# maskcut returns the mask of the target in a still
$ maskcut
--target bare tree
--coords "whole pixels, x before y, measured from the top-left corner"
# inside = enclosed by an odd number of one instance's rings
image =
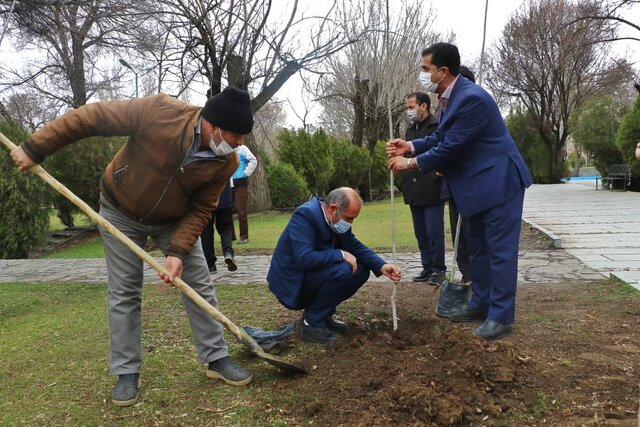
[[[10,0],[0,0],[0,20],[4,26],[10,21],[12,28],[11,34],[14,47],[18,50],[27,49],[36,50],[38,58],[27,62],[21,70],[13,64],[7,62],[0,67],[0,72],[4,77],[0,84],[0,90],[12,93],[18,90],[34,98],[28,102],[23,99],[13,105],[22,107],[23,112],[30,108],[34,114],[33,102],[59,109],[80,107],[100,91],[108,91],[120,76],[112,67],[113,60],[105,62],[105,55],[134,47],[135,34],[144,29],[145,14],[139,14],[130,2],[119,0],[67,0],[55,1],[27,0],[14,3]],[[66,226],[73,226],[73,218],[66,199],[60,197],[54,202],[61,220]],[[70,156],[68,168],[73,168],[80,160]],[[23,119],[23,124],[30,128],[40,124]],[[142,2],[135,2],[138,7]]]
[[[258,154],[261,153],[270,157],[274,155],[277,145],[277,140],[276,136],[279,130],[284,126],[286,118],[286,114],[284,110],[283,102],[271,100],[255,113],[254,118],[255,122],[253,132],[255,145],[258,149]]]
[[[581,13],[574,19],[569,22],[570,25],[578,21],[586,21],[593,25],[595,23],[599,21],[604,24],[612,26],[614,29],[619,30],[623,28],[632,30],[638,34],[637,36],[620,36],[615,33],[611,36],[597,41],[600,42],[610,42],[628,40],[640,42],[640,23],[635,23],[629,20],[624,13],[636,5],[640,5],[640,0],[618,0],[604,3],[600,11],[585,11]]]
[[[56,103],[46,99],[41,99],[37,93],[20,92],[12,94],[4,104],[6,115],[28,132],[32,133],[40,127],[53,119],[60,114],[60,110]]]
[[[143,29],[144,15],[137,15],[130,2],[119,0],[102,0],[82,1],[78,0],[50,1],[29,0],[17,2],[10,16],[9,11],[13,1],[0,0],[0,20],[4,25],[9,18],[13,24],[12,36],[17,49],[36,48],[44,58],[28,63],[23,70],[16,69],[10,64],[3,65],[0,71],[5,76],[0,86],[4,90],[18,87],[26,88],[68,107],[76,108],[84,104],[100,89],[112,84],[119,76],[111,76],[104,72],[103,56],[105,52],[114,51],[133,46],[133,39],[126,35]]]
[[[630,73],[628,64],[623,60],[613,59],[604,47],[595,41],[613,38],[616,31],[602,21],[589,22],[573,19],[579,16],[599,14],[601,10],[599,4],[594,1],[573,3],[569,0],[531,0],[513,14],[505,27],[501,38],[490,54],[489,70],[493,78],[487,84],[500,96],[508,96],[522,102],[532,117],[538,132],[548,149],[550,170],[549,182],[558,182],[561,177],[567,139],[571,132],[569,118],[572,112],[592,96],[608,92],[628,78]]]
[[[337,2],[327,2],[323,13],[309,14],[299,8],[298,0],[285,3],[268,0],[236,0],[225,2],[214,0],[159,0],[153,10],[158,21],[175,41],[173,51],[167,51],[165,56],[178,65],[174,70],[181,82],[188,82],[202,76],[207,82],[213,96],[218,93],[227,85],[249,90],[252,94],[252,109],[255,114],[276,94],[290,77],[302,70],[314,70],[321,62],[353,41],[335,25],[338,14]],[[263,209],[271,206],[263,168],[260,164],[250,187],[250,209]],[[255,138],[250,136],[245,142],[253,151]]]
[[[343,11],[345,15],[341,25],[346,34],[367,34],[356,43],[349,46],[337,56],[328,59],[325,73],[321,78],[317,95],[324,109],[323,127],[342,133],[349,127],[353,143],[359,146],[366,145],[371,151],[378,140],[388,137],[388,119],[387,104],[389,99],[393,99],[392,112],[397,127],[398,117],[404,109],[404,96],[418,88],[418,66],[422,49],[441,37],[430,28],[434,18],[433,11],[419,3],[403,3],[399,10],[395,10],[390,19],[388,52],[384,47],[386,13],[384,0],[360,0],[352,4],[352,9]],[[353,20],[347,19],[348,15],[358,18]]]

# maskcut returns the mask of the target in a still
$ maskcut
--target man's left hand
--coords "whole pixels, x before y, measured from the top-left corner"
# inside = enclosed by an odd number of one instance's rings
[[[159,272],[157,273],[159,278],[163,280],[166,284],[172,284],[176,277],[181,277],[183,268],[183,262],[181,258],[170,256],[166,256],[166,268],[170,274],[166,274]]]
[[[384,264],[381,269],[382,274],[383,274],[391,280],[395,282],[400,282],[401,278],[401,274],[400,269],[397,265],[389,264]]]
[[[389,159],[388,164],[389,169],[396,172],[403,171],[409,169],[408,160],[406,157],[398,156]]]

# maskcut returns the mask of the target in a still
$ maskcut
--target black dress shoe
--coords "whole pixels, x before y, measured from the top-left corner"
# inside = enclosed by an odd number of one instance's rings
[[[236,263],[233,255],[229,253],[228,253],[224,255],[225,263],[226,263],[229,271],[236,271],[238,268],[237,263]]]
[[[477,321],[482,321],[486,320],[487,316],[487,312],[482,310],[475,310],[468,307],[470,306],[466,305],[461,308],[457,310],[452,311],[449,315],[449,319],[456,322]]]
[[[134,374],[128,374],[120,375],[117,383],[112,393],[112,402],[114,405],[124,407],[133,405],[137,401],[140,382],[140,378],[138,373]]]
[[[324,344],[329,344],[327,343],[338,341],[340,338],[327,328],[319,328],[309,325],[305,325],[303,321],[301,328],[301,335],[303,339],[308,342]]]
[[[342,321],[336,319],[330,316],[327,320],[328,329],[332,331],[333,332],[340,333],[344,334],[348,332],[348,327],[346,323]]]
[[[423,271],[416,276],[412,278],[412,281],[415,282],[426,282],[429,278],[431,274],[432,273],[426,270],[421,270]]]
[[[429,277],[427,281],[429,285],[436,286],[442,285],[442,284],[446,278],[446,273],[444,272],[433,272]]]
[[[474,334],[485,339],[489,341],[496,340],[500,338],[512,334],[512,324],[508,325],[500,323],[494,320],[487,319],[484,323],[473,331]]]

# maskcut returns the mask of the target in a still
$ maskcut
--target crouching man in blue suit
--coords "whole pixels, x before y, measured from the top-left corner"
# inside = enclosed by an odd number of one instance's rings
[[[496,339],[511,333],[514,320],[519,239],[525,188],[531,185],[532,178],[508,131],[495,101],[484,89],[459,75],[460,57],[456,46],[446,43],[437,43],[422,51],[423,64],[420,79],[425,87],[438,95],[440,115],[438,131],[429,136],[411,141],[395,139],[387,144],[390,169],[397,171],[416,168],[424,173],[435,169],[443,172],[454,200],[463,218],[468,218],[468,233],[473,295],[469,303],[450,315],[450,319],[456,321],[485,321],[482,325],[474,330],[475,334],[489,340]],[[408,153],[412,158],[400,157]]]
[[[345,323],[333,318],[337,305],[353,296],[368,279],[371,271],[378,277],[383,274],[395,282],[401,281],[401,274],[398,266],[389,264],[355,238],[350,227],[362,209],[362,200],[352,188],[343,187],[331,191],[325,200],[314,198],[297,208],[280,238],[273,254],[267,278],[270,290],[285,307],[294,310],[304,310],[301,329],[302,338],[307,341],[325,344],[338,339],[336,332],[343,333],[348,330]]]

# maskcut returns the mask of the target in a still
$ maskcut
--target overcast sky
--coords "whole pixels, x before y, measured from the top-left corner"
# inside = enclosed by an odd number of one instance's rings
[[[462,63],[475,61],[480,57],[485,9],[485,0],[448,0],[432,2],[432,6],[437,15],[434,25],[435,30],[444,34],[452,32],[456,35],[456,43],[460,51]],[[489,0],[489,5],[487,19],[487,37],[485,50],[500,38],[502,31],[510,16],[523,4],[524,0]],[[300,101],[303,89],[300,77],[294,76],[277,96],[281,100],[288,98],[295,107],[303,111],[304,107]],[[640,42],[621,42],[612,43],[615,52],[621,55],[627,54],[628,59],[640,66]],[[301,127],[301,122],[293,113],[286,102],[287,110],[287,126]],[[640,23],[640,5],[636,5],[629,15],[624,17],[632,22]],[[312,111],[312,121],[317,118],[321,111],[320,107],[315,107]],[[400,0],[389,0],[392,9],[394,4],[398,4]],[[627,35],[631,33],[630,29],[626,31]]]
[[[457,44],[461,54],[463,63],[471,63],[479,58],[482,44],[482,36],[485,5],[485,0],[447,0],[430,3],[437,15],[434,24],[434,29],[445,34],[451,32],[455,34]],[[498,40],[505,25],[512,13],[520,7],[525,0],[489,0],[489,5],[487,21],[487,38],[486,45],[487,49]],[[283,101],[287,112],[287,126],[300,127],[302,123],[293,112],[292,107],[304,112],[302,82],[299,75],[294,75],[276,95],[277,99]],[[631,42],[621,41],[612,44],[612,49],[619,55],[625,55],[632,62],[636,63],[637,68],[640,64],[640,42]],[[0,61],[14,61],[31,55],[24,51],[13,53],[6,37],[0,48]],[[319,0],[300,0],[300,9],[308,15],[315,9],[326,5]],[[625,17],[632,22],[640,23],[640,5],[636,5]],[[193,89],[191,103],[200,104],[205,102],[204,89],[200,90]],[[280,9],[287,12],[289,0],[277,0],[274,7],[274,12]],[[311,111],[308,122],[312,123],[316,122],[321,110],[317,105]],[[389,0],[391,9],[400,5],[402,0]],[[633,30],[621,26],[622,34],[633,35]],[[424,0],[424,4],[428,7],[430,1]],[[416,52],[417,60],[420,53]]]

